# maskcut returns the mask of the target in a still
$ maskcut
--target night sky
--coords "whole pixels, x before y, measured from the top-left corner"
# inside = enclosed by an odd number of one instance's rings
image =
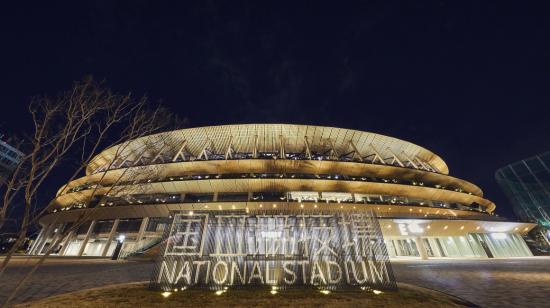
[[[180,116],[188,118],[190,126],[242,123],[282,123],[311,124],[359,129],[397,137],[426,147],[441,156],[449,166],[451,175],[476,183],[497,206],[497,213],[513,218],[510,206],[494,180],[494,172],[501,166],[550,149],[550,91],[550,28],[549,7],[526,2],[438,1],[364,1],[355,3],[344,1],[304,1],[280,2],[254,1],[239,4],[235,1],[181,1],[177,4],[142,1],[106,1],[61,3],[17,1],[2,4],[0,23],[1,92],[0,131],[7,135],[19,135],[29,130],[31,122],[26,110],[30,96],[42,94],[53,95],[70,87],[73,81],[90,74],[116,91],[148,95],[152,101],[160,101]],[[56,189],[64,183],[64,176],[55,176],[47,185]]]

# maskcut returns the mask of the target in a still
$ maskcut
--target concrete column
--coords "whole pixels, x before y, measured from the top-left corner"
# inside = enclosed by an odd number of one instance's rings
[[[39,242],[36,246],[34,251],[33,254],[38,255],[41,251],[45,245],[48,239],[55,228],[55,224],[53,223],[47,227],[47,228]]]
[[[108,237],[108,239],[104,249],[102,253],[102,257],[104,257],[107,255],[108,251],[116,233],[120,219],[116,219],[115,220],[112,227]]]
[[[63,239],[59,237],[61,237],[66,226],[66,224],[60,224],[57,229],[59,229],[55,233],[52,239],[51,245],[55,244],[57,240],[61,241]],[[52,251],[53,253],[53,250]]]
[[[34,254],[34,252],[36,249],[38,245],[42,240],[44,235],[46,232],[46,230],[50,228],[50,225],[43,226],[39,234],[29,250],[28,253],[30,255]]]
[[[82,256],[86,247],[87,244],[90,238],[96,223],[95,219],[94,221],[92,221],[89,227],[84,240],[83,241],[79,250],[78,256]]]
[[[144,217],[142,220],[139,231],[137,237],[137,242],[136,242],[138,249],[142,247],[138,244],[141,242],[144,235],[149,221],[149,217]]]
[[[71,231],[70,231],[65,240],[63,243],[62,249],[60,250],[59,254],[60,256],[64,256],[69,245],[75,233],[74,234],[74,230],[73,230]]]
[[[55,242],[59,236],[60,233],[62,233],[63,224],[57,225],[57,227],[56,228],[56,224],[52,224],[52,227],[49,233],[51,236],[50,246],[54,245]],[[40,250],[43,250],[47,242],[49,235],[48,235],[41,244]]]
[[[426,249],[422,241],[421,237],[418,237],[418,236],[414,238],[415,242],[415,243],[420,254],[421,259],[426,260],[428,259],[428,257]]]

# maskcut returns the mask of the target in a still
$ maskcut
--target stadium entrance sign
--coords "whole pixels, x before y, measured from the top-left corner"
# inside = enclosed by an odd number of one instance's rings
[[[334,289],[347,286],[356,286],[383,289],[395,289],[396,285],[379,224],[370,212],[358,212],[341,214],[305,213],[223,213],[210,211],[197,213],[189,212],[176,212],[171,214],[172,220],[170,226],[166,229],[159,259],[151,280],[151,286],[156,289],[171,290],[175,288],[191,286],[199,286],[215,289],[227,286],[263,285],[277,286],[283,288],[301,285],[312,285]]]

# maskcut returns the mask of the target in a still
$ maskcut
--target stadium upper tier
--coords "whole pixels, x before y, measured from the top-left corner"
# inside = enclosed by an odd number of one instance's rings
[[[363,202],[370,204],[395,204],[427,206],[492,213],[496,206],[484,197],[480,188],[471,183],[448,175],[448,167],[442,159],[430,151],[414,144],[394,138],[367,132],[346,129],[312,126],[273,124],[252,124],[203,127],[172,131],[143,137],[108,148],[93,158],[86,171],[86,176],[77,179],[60,188],[51,208],[55,211],[110,205],[130,205],[164,203],[167,195],[172,203],[188,203],[192,194],[214,194],[194,203],[219,202],[228,194],[248,193],[247,197],[238,200],[254,202],[253,193],[280,193],[288,202],[305,199],[290,197],[317,194],[316,201]],[[337,198],[323,198],[338,193],[348,195]]]
[[[87,175],[108,169],[172,162],[206,160],[259,159],[263,158],[274,159],[309,160],[352,161],[373,164],[390,165],[445,174],[448,174],[448,167],[440,157],[425,149],[409,142],[378,134],[348,129],[315,126],[276,124],[250,124],[246,125],[230,125],[201,127],[172,131],[144,137],[129,141],[107,149],[93,159],[87,169]],[[119,158],[114,163],[113,158]]]

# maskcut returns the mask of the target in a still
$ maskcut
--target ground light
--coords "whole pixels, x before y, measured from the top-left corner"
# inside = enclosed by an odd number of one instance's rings
[[[161,295],[165,298],[169,297],[172,293],[170,292],[162,292]]]
[[[384,292],[377,290],[373,290],[373,293],[377,295],[381,294]]]
[[[320,293],[327,295],[330,294],[330,290],[320,290]]]
[[[270,292],[272,295],[276,295],[278,293],[277,288],[278,287],[272,286],[272,288]]]

